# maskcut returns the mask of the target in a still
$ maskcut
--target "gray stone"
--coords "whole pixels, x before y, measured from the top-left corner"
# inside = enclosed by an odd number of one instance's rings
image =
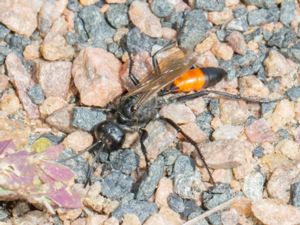
[[[0,46],[0,65],[1,65],[3,64],[6,57],[9,53],[11,53],[12,50],[8,47],[10,46],[4,45],[2,46]]]
[[[269,46],[275,46],[281,48],[288,47],[293,44],[297,41],[297,37],[295,33],[291,30],[288,28],[284,27],[274,32],[270,39],[267,42]]]
[[[23,51],[25,47],[31,43],[30,39],[26,37],[19,35],[7,35],[5,39],[5,41],[9,44],[10,48],[17,49],[21,51]]]
[[[276,102],[273,102],[269,103],[262,103],[261,108],[262,106],[261,111],[263,115],[267,113],[272,112],[275,108],[277,103]]]
[[[76,34],[78,33],[68,32],[65,36],[65,38],[68,44],[70,45],[74,45],[78,43],[79,43],[79,39],[80,35]]]
[[[287,139],[291,137],[291,136],[287,130],[282,128],[281,128],[276,132],[280,140]]]
[[[269,9],[259,9],[251,11],[248,14],[248,22],[250,26],[256,26],[261,25],[267,23],[273,22],[277,22],[278,21],[280,12],[278,8],[277,7],[273,7]]]
[[[83,33],[84,32],[85,32],[89,39],[90,38],[94,36],[98,29],[99,24],[104,21],[104,19],[102,15],[100,14],[99,9],[95,6],[88,6],[83,8],[79,11],[78,16],[82,22],[84,27]],[[81,30],[76,31],[79,33]]]
[[[0,24],[0,40],[4,40],[7,34],[9,34],[10,30],[4,26],[5,25]]]
[[[28,90],[28,94],[30,98],[34,104],[42,104],[45,98],[42,87],[38,84],[33,86]]]
[[[129,21],[128,14],[128,6],[125,4],[110,4],[109,7],[108,11],[106,12],[106,16],[108,21],[110,24],[111,25],[116,28],[120,28],[120,27],[128,25]]]
[[[1,207],[0,210],[0,220],[1,222],[5,222],[8,218],[9,219],[10,214],[6,209]]]
[[[204,211],[203,209],[202,211],[191,213],[189,217],[188,216],[188,220],[194,219],[195,218],[201,215]],[[197,225],[209,225],[209,224],[206,219],[202,219],[201,221],[197,221]]]
[[[72,124],[73,126],[87,131],[91,131],[94,126],[99,123],[104,121],[106,118],[106,114],[101,110],[95,108],[83,107],[75,107],[73,110],[73,119]]]
[[[300,44],[295,45],[294,47],[288,48],[288,57],[295,61],[295,62],[300,63]]]
[[[254,157],[261,158],[264,156],[264,148],[260,146],[256,147],[252,152],[252,156]]]
[[[174,165],[174,171],[175,177],[181,175],[189,176],[194,174],[195,168],[195,164],[193,160],[189,157],[185,155],[182,155],[178,157]]]
[[[211,215],[207,217],[207,222],[208,220],[209,224],[214,225],[223,225],[221,218],[221,212],[217,212],[215,213],[214,213]]]
[[[194,10],[187,12],[183,25],[180,31],[179,32],[178,37],[179,45],[184,49],[193,49],[196,45],[198,43],[205,39],[206,35],[206,33],[210,27],[210,26],[206,18],[201,10]]]
[[[80,5],[78,1],[79,0],[69,0],[67,6],[68,9],[72,11],[77,12],[80,10]]]
[[[208,209],[210,209],[214,208],[219,205],[233,198],[234,193],[231,189],[229,185],[230,184],[218,184],[217,186],[211,187],[208,191],[204,192],[202,196],[203,200],[203,206]]]
[[[156,204],[146,201],[133,200],[131,201],[130,201],[120,205],[112,214],[112,216],[117,218],[120,222],[121,221],[124,215],[127,214],[131,213],[136,215],[139,219],[141,223],[145,223],[144,222],[146,219],[157,211],[157,207]]]
[[[241,5],[243,6],[240,6],[236,7],[233,11],[233,16],[236,18],[238,18],[242,16],[247,15],[248,12],[245,6]]]
[[[205,111],[203,112],[196,117],[196,122],[197,124],[201,129],[202,130],[210,136],[213,130],[214,129],[212,129],[210,124],[213,118],[211,113],[209,111]]]
[[[170,24],[170,28],[172,28],[178,31],[179,30],[182,28],[184,21],[185,16],[184,12],[173,12],[169,17],[165,18],[164,17],[165,22],[171,23]]]
[[[291,101],[295,101],[296,102],[300,97],[300,86],[295,86],[293,87],[289,89],[288,89],[286,93],[288,97],[289,97]]]
[[[113,43],[108,44],[108,51],[114,54],[117,58],[121,58],[122,57],[124,53],[123,50],[117,43],[113,42]]]
[[[291,194],[290,201],[292,205],[299,208],[300,210],[300,182],[296,182],[298,183],[293,183],[291,186]]]
[[[248,30],[248,25],[247,16],[245,16],[247,15],[236,18],[232,20],[227,24],[226,29],[232,31],[237,31],[244,32]]]
[[[195,201],[196,200],[190,199],[185,199],[184,202],[184,211],[181,213],[180,213],[182,217],[186,218],[190,218],[190,216],[194,213],[202,213],[203,211],[203,209],[198,206]]]
[[[294,19],[295,13],[295,1],[291,0],[285,0],[281,3],[280,20],[284,25],[289,26],[289,25],[292,21]]]
[[[153,45],[155,45],[156,41],[154,38],[152,38],[141,32],[140,32],[138,28],[134,28],[130,30],[127,35],[127,45],[129,52],[134,54],[140,52],[144,51],[151,52]]]
[[[62,142],[66,135],[60,135],[60,136],[52,134],[53,133],[45,133],[40,136],[43,137],[44,137],[48,139],[54,144],[58,144]]]
[[[266,84],[268,88],[271,92],[275,92],[278,91],[281,85],[281,81],[280,78],[273,78],[275,79],[270,80],[272,81],[266,82]]]
[[[123,173],[128,175],[132,173],[137,167],[139,162],[139,158],[137,154],[135,153],[130,149],[122,149],[111,153],[109,157],[112,167],[113,168],[116,170],[118,170]]]
[[[255,201],[262,199],[263,195],[263,191],[265,179],[264,175],[260,172],[259,171],[256,171],[252,172],[244,178],[243,193],[246,194],[244,195],[250,199],[250,200]]]
[[[78,156],[69,160],[65,161],[64,159],[78,155],[75,153],[70,149],[65,149],[60,155],[57,161],[66,166],[70,168],[76,175],[76,182],[79,183],[84,183],[89,179],[87,176],[89,168],[89,164],[88,163],[82,156]]]
[[[169,1],[165,0],[153,0],[151,3],[151,9],[154,14],[159,17],[166,17],[170,15],[173,11],[174,7],[173,6]]]
[[[183,212],[185,208],[184,201],[180,196],[174,193],[171,193],[168,197],[168,204],[171,209],[177,213],[181,213]]]
[[[150,198],[153,194],[156,188],[158,183],[162,177],[163,176],[164,168],[164,157],[160,155],[159,155],[155,161],[153,162],[149,168],[145,177],[142,181],[139,187],[136,195],[136,199],[139,200],[146,200]]]
[[[133,183],[133,179],[129,176],[125,175],[118,171],[114,171],[111,173],[104,177],[102,182],[101,183],[101,194],[111,199],[115,200],[119,200],[126,196],[131,190]]]
[[[222,11],[225,7],[225,1],[223,0],[209,0],[211,1],[203,0],[196,0],[195,3],[195,8],[200,9],[207,11]]]
[[[181,154],[181,152],[179,150],[175,149],[171,148],[173,149],[168,149],[162,152],[163,157],[164,155],[165,164],[166,166],[170,166],[174,164],[176,160]]]
[[[254,5],[258,7],[264,7],[269,8],[276,5],[275,0],[244,0],[242,1],[249,5]]]
[[[92,46],[98,48],[105,48],[104,45],[106,46],[106,45],[112,41],[112,37],[113,37],[116,31],[117,30],[113,29],[104,19],[98,26],[95,34],[92,39]]]
[[[225,41],[226,37],[228,34],[224,29],[219,29],[221,30],[217,30],[216,33],[217,36],[220,41]]]

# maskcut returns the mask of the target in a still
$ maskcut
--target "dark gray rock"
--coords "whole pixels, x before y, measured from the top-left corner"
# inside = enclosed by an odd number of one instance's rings
[[[108,21],[110,24],[111,25],[116,28],[120,28],[120,27],[128,25],[129,21],[128,14],[128,6],[125,4],[110,4],[108,11],[106,12],[106,16]]]
[[[126,196],[131,190],[133,183],[133,179],[129,176],[125,175],[118,171],[114,171],[111,173],[104,177],[102,182],[101,183],[101,194],[111,199],[115,200],[119,200]]]
[[[221,212],[217,212],[215,213],[214,213],[211,215],[207,217],[207,222],[208,220],[209,224],[214,225],[223,225],[221,218]]]
[[[82,156],[78,156],[72,159],[65,161],[64,159],[78,155],[70,149],[65,149],[60,155],[57,161],[58,161],[62,164],[70,168],[76,175],[76,182],[79,183],[84,183],[86,182],[88,178],[87,176],[89,168],[89,164],[88,163]]]
[[[256,147],[252,152],[252,156],[254,157],[261,158],[264,156],[264,148],[260,146]]]
[[[229,185],[230,184],[218,184],[217,186],[211,187],[208,191],[204,192],[202,197],[203,199],[203,206],[208,209],[210,209],[214,208],[219,205],[233,198],[234,194],[233,189],[232,191]]]
[[[150,198],[153,194],[159,181],[163,175],[164,167],[164,157],[160,155],[159,155],[149,168],[147,173],[145,177],[140,184],[136,195],[136,199],[139,200],[146,200]]]
[[[5,40],[10,47],[11,49],[15,49],[17,51],[23,52],[24,48],[31,43],[30,39],[26,37],[19,35],[7,35],[5,39]]]
[[[269,8],[276,5],[275,0],[243,0],[243,2],[249,5],[254,5],[258,7],[262,7]]]
[[[69,0],[67,6],[68,9],[72,11],[77,12],[79,11],[81,6],[80,5],[78,1],[79,0]]]
[[[243,6],[240,6],[236,7],[233,11],[233,15],[236,19],[237,18],[247,15],[248,12],[245,6],[241,5]]]
[[[232,31],[237,31],[244,32],[248,30],[248,24],[247,15],[245,15],[240,17],[239,17],[232,20],[227,24],[226,29]]]
[[[205,111],[203,112],[196,117],[196,122],[199,127],[206,133],[210,136],[213,130],[212,129],[210,124],[213,118],[212,114],[208,111]]]
[[[122,149],[111,153],[109,157],[112,167],[113,168],[116,170],[118,170],[123,173],[128,175],[132,173],[137,167],[139,162],[139,158],[137,154],[130,149]]]
[[[195,213],[203,213],[203,209],[196,204],[195,200],[191,199],[185,199],[184,202],[184,211],[181,213],[180,213],[182,217],[186,218],[190,218],[191,215]]]
[[[116,31],[117,30],[113,29],[104,19],[98,26],[95,34],[92,39],[92,46],[94,47],[101,48],[105,48],[104,45],[106,46],[106,45],[112,41],[112,37],[113,37]]]
[[[256,117],[252,115],[250,115],[247,119],[245,123],[245,126],[249,126],[254,122],[256,121]]]
[[[178,37],[179,45],[184,49],[193,49],[196,45],[198,43],[205,39],[206,35],[206,33],[210,27],[210,26],[206,18],[201,10],[193,10],[191,11],[186,13],[186,17],[185,17],[183,25],[180,31],[179,32]]]
[[[212,115],[214,115],[216,118],[216,116],[220,116],[220,106],[219,99],[210,99],[208,106],[208,108]]]
[[[300,44],[298,44],[290,48],[288,48],[288,57],[295,61],[296,63],[300,63]]]
[[[73,119],[72,124],[73,126],[87,131],[91,131],[94,126],[99,123],[104,121],[106,118],[106,114],[101,110],[95,108],[83,107],[75,107],[73,110]]]
[[[165,164],[166,166],[170,166],[174,164],[176,160],[181,154],[181,152],[177,149],[175,149],[171,148],[173,149],[168,149],[162,152],[163,157],[164,155]]]
[[[270,39],[268,40],[267,44],[270,46],[275,46],[280,48],[284,48],[289,47],[294,44],[297,40],[297,36],[296,35],[291,29],[284,27],[274,32]]]
[[[296,182],[298,183],[293,183],[291,186],[291,194],[290,201],[292,205],[299,208],[300,210],[300,182]]]
[[[38,84],[33,86],[28,90],[28,94],[33,103],[38,105],[43,103],[43,102],[45,98],[43,91],[40,85]]]
[[[130,201],[120,205],[112,214],[112,216],[117,218],[120,222],[121,221],[124,215],[130,213],[135,214],[139,219],[142,224],[146,219],[157,211],[157,207],[156,204],[146,201],[133,200],[131,201]]]
[[[295,1],[291,0],[285,0],[281,3],[280,20],[284,25],[289,26],[289,25],[292,21],[294,19],[295,13]]]
[[[233,61],[231,60],[228,61],[222,60],[219,61],[219,66],[224,69],[227,73],[226,79],[229,81],[233,80],[236,76],[237,75],[235,66],[233,65]]]
[[[195,8],[204,10],[205,11],[222,11],[225,7],[225,1],[223,0],[209,0],[211,1],[203,0],[196,0],[195,3]]]
[[[270,80],[272,81],[266,82],[266,85],[271,92],[275,92],[279,90],[281,83],[281,79],[279,78],[273,78],[275,79]]]
[[[153,0],[151,3],[151,9],[154,14],[159,17],[166,17],[170,16],[173,11],[174,7],[173,6],[169,1],[165,0]]]
[[[278,8],[277,7],[273,7],[269,9],[261,9],[250,11],[248,14],[248,22],[250,26],[256,26],[261,25],[267,23],[273,22],[277,22],[279,20],[279,16],[280,12]]]
[[[189,157],[185,155],[180,155],[175,162],[174,167],[174,171],[175,177],[181,175],[187,175],[185,176],[193,175],[195,170],[195,164],[193,160]]]
[[[226,37],[228,34],[224,29],[221,29],[216,31],[217,38],[221,41],[225,41]]]
[[[180,196],[174,193],[171,193],[168,197],[167,202],[168,200],[168,204],[171,209],[177,213],[181,213],[183,212],[185,208],[184,201]]]
[[[83,27],[83,31],[85,31],[88,38],[94,37],[98,29],[99,24],[104,21],[104,19],[102,15],[100,14],[99,9],[95,6],[88,6],[81,9],[78,14],[78,17],[82,23]],[[81,29],[76,32],[80,33]]]
[[[138,28],[133,28],[128,32],[126,41],[129,52],[133,54],[144,51],[151,52],[153,46],[156,42],[156,39],[152,38],[141,32],[140,32]]]
[[[113,43],[108,44],[108,51],[114,54],[117,58],[121,58],[122,57],[124,53],[123,50],[117,43],[113,42]]]
[[[62,142],[66,135],[60,135],[60,136],[52,134],[53,133],[45,133],[40,136],[43,137],[44,137],[48,139],[54,144],[58,144]]]
[[[6,209],[1,207],[0,210],[0,221],[3,222],[4,222],[9,219],[10,214]]]
[[[0,24],[0,40],[4,40],[7,34],[8,35],[10,32],[10,30],[4,26],[5,25]]]
[[[259,42],[263,37],[262,33],[262,29],[260,28],[258,28],[248,34],[243,36],[245,37],[244,38],[246,42],[248,42],[252,40],[257,41],[255,42]]]
[[[291,136],[287,130],[282,128],[280,129],[276,132],[280,140],[287,139],[291,137]]]
[[[269,103],[262,103],[261,106],[262,107],[261,110],[262,114],[264,115],[264,114],[272,112],[275,108],[277,103],[276,102],[273,102]]]
[[[295,86],[293,87],[289,89],[288,89],[286,93],[288,97],[289,97],[291,101],[295,101],[296,102],[300,97],[300,86]]]
[[[78,33],[68,32],[65,36],[65,38],[68,44],[70,45],[74,45],[78,43],[79,43],[79,39],[80,35],[76,34]]]
[[[185,13],[183,12],[173,12],[169,17],[165,18],[164,17],[164,22],[166,22],[170,24],[171,25],[170,28],[172,28],[178,31],[179,30],[181,29],[184,23]]]
[[[10,46],[4,45],[2,46],[0,46],[0,65],[1,65],[3,64],[5,59],[8,54],[12,52],[12,50],[8,47]]]
[[[205,210],[200,210],[202,211],[191,213],[190,216],[189,215],[188,220],[194,219],[195,218],[201,215],[204,211]],[[202,219],[201,221],[197,221],[197,225],[209,225],[209,224],[206,219]]]

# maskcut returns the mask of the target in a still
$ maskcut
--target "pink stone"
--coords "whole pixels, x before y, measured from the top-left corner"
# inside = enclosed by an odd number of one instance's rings
[[[83,151],[93,143],[93,137],[90,133],[83,131],[78,130],[68,135],[64,140],[64,145],[68,148],[70,148],[77,152]]]
[[[107,219],[103,224],[104,225],[119,225],[119,223],[118,219],[114,217],[111,217]]]
[[[155,202],[159,208],[164,207],[168,207],[168,198],[169,194],[173,193],[173,182],[171,179],[164,177],[159,181],[158,186],[155,195]]]
[[[218,67],[219,64],[218,61],[211,51],[208,51],[200,55],[198,59],[197,60],[196,65],[200,67]]]
[[[212,49],[211,49],[213,54],[218,58],[225,60],[230,60],[232,58],[233,54],[233,50],[230,46],[225,43],[217,43],[213,45]]]
[[[220,107],[221,117],[222,122],[225,124],[240,125],[244,123],[248,117],[249,115],[248,109],[246,103],[241,101],[240,102],[231,100],[223,100],[225,101],[221,101]]]
[[[239,224],[240,218],[239,214],[238,213],[235,209],[230,209],[230,210],[223,212],[222,212],[221,216],[221,220],[223,225],[235,225]]]
[[[80,0],[80,4],[87,6],[85,5],[91,5],[97,2],[99,0]]]
[[[278,103],[274,111],[271,116],[272,128],[276,131],[287,124],[293,121],[295,117],[295,104],[292,102],[286,99],[284,99]]]
[[[168,118],[172,120],[176,123],[179,124],[183,124],[191,122],[194,122],[196,118],[190,108],[189,108],[185,105],[181,103],[174,103],[164,106],[159,112],[162,117]]]
[[[158,38],[162,36],[162,29],[159,18],[154,15],[149,8],[148,4],[147,3],[135,0],[131,4],[129,10],[129,15],[130,19],[136,27],[137,27],[144,33],[152,37]]]
[[[191,122],[180,126],[183,131],[196,142],[199,143],[201,143],[208,139],[208,137],[206,133],[202,130],[200,128],[196,123],[192,122]]]
[[[261,119],[254,121],[254,122],[245,128],[245,132],[249,140],[254,143],[273,142],[276,140],[276,135],[273,131],[271,127],[265,119]]]
[[[34,104],[31,100],[27,94],[27,90],[33,85],[33,82],[31,78],[31,74],[28,73],[23,65],[21,61],[14,53],[10,53],[6,58],[6,59],[5,63],[7,68],[8,74],[16,89],[19,96],[19,98],[25,110],[30,118],[35,119],[39,118],[39,113],[37,105]]]
[[[62,108],[67,105],[67,102],[63,99],[59,97],[47,97],[49,98],[45,99],[41,106],[39,108],[40,112],[42,117],[45,117],[51,114],[57,110]]]
[[[169,208],[168,207],[164,207],[160,209],[159,213],[156,213],[149,217],[144,224],[145,225],[179,225],[183,224],[183,222],[180,218],[180,215],[175,212]]]
[[[213,24],[218,25],[224,24],[232,20],[233,18],[233,14],[231,9],[226,7],[220,12],[209,12],[208,15],[208,21],[212,22]]]
[[[75,130],[72,126],[72,106],[67,106],[63,108],[58,110],[53,113],[48,117],[47,116],[46,122],[57,129],[67,133],[70,133]]]
[[[112,54],[102,49],[98,48],[86,48],[88,49],[83,49],[74,61],[72,71],[74,82],[76,87],[80,93],[80,97],[81,103],[90,106],[98,106],[102,107],[106,105],[113,100],[122,93],[121,81],[119,76],[119,72],[121,67],[120,61]]]
[[[123,218],[123,222],[122,225],[141,225],[141,223],[138,217],[134,214],[125,214]]]
[[[0,6],[0,22],[7,26],[8,28],[17,33],[29,37],[34,31],[37,27],[37,14],[41,6],[42,2],[42,0],[27,1],[28,0],[16,0],[12,1],[1,1]]]
[[[282,77],[288,74],[292,71],[292,69],[286,58],[276,50],[271,50],[269,53],[268,57],[265,59],[264,64],[267,74],[267,76],[271,77],[275,77],[278,76]]]
[[[110,3],[108,4],[112,3],[121,4],[122,3],[126,3],[126,0],[106,0],[106,3]]]
[[[11,114],[15,113],[19,110],[21,106],[18,98],[13,90],[14,89],[10,89],[10,90],[6,92],[1,96],[0,101],[0,110],[7,113],[7,114]]]
[[[40,57],[40,53],[39,49],[40,47],[40,43],[37,41],[36,41],[31,44],[26,46],[23,52],[24,58],[27,60],[31,60],[38,59]]]
[[[72,63],[70,62],[61,61],[55,62],[42,62],[42,61],[38,64],[37,75],[38,79],[41,86],[47,98],[48,97],[58,97],[63,98],[65,99],[69,90],[70,81],[71,77],[71,71]]]
[[[261,98],[259,99],[263,98],[267,99],[269,96],[269,90],[256,76],[252,75],[244,77],[243,77],[239,79],[239,87],[241,95],[246,97]]]
[[[4,75],[0,75],[0,94],[2,92],[8,87],[9,81],[8,77]]]
[[[169,40],[173,40],[176,36],[177,33],[176,30],[172,29],[173,28],[163,27],[162,30],[162,37],[165,39]]]
[[[237,31],[233,31],[226,39],[229,45],[232,47],[233,51],[239,54],[244,55],[246,53],[247,49],[247,45],[244,39],[244,37],[241,33]]]

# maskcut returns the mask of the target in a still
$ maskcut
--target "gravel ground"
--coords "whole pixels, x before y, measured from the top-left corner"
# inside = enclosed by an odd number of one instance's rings
[[[0,225],[12,224],[101,225],[147,225],[182,224],[214,209],[223,203],[239,196],[231,205],[189,224],[214,225],[283,225],[300,225],[300,27],[300,1],[288,0],[200,0],[188,1],[154,0],[150,1],[128,0],[59,0],[55,1],[37,0],[33,1],[17,0],[0,2],[0,141],[12,139],[17,149],[39,152],[47,146],[62,143],[65,149],[60,158],[71,157],[89,147],[94,141],[91,131],[96,124],[111,119],[111,110],[116,106],[121,95],[134,86],[128,76],[128,65],[132,64],[131,73],[141,80],[152,72],[152,57],[155,52],[172,41],[177,41],[179,48],[195,52],[198,67],[220,67],[227,71],[226,79],[217,84],[213,89],[249,97],[274,99],[284,96],[281,101],[258,104],[212,96],[166,105],[159,109],[159,114],[176,122],[199,146],[217,184],[213,186],[206,171],[193,146],[171,127],[162,121],[154,119],[143,125],[149,136],[145,139],[146,154],[151,163],[147,167],[138,139],[138,132],[127,133],[123,148],[110,153],[106,151],[87,152],[64,163],[75,172],[75,181],[72,185],[81,195],[82,208],[67,209],[56,206],[54,214],[31,202],[30,198],[13,199],[7,194],[0,198]],[[92,171],[89,185],[84,187],[88,171]],[[163,53],[158,58],[162,60],[167,56]],[[5,171],[1,169],[0,176],[5,177]],[[1,191],[8,187],[0,183]],[[0,161],[1,168],[5,165]]]

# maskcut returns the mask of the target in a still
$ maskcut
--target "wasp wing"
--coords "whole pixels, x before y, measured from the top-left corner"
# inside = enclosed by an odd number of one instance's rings
[[[190,69],[195,63],[195,57],[191,54],[184,54],[181,50],[180,52],[176,51],[171,56],[164,58],[160,64],[161,72],[160,76],[155,76],[152,74],[150,78],[146,81],[142,82],[127,93],[124,97],[125,99],[131,96],[135,95],[139,95],[139,98],[135,107],[137,109],[146,102],[154,95],[162,89],[169,85],[178,77]]]

